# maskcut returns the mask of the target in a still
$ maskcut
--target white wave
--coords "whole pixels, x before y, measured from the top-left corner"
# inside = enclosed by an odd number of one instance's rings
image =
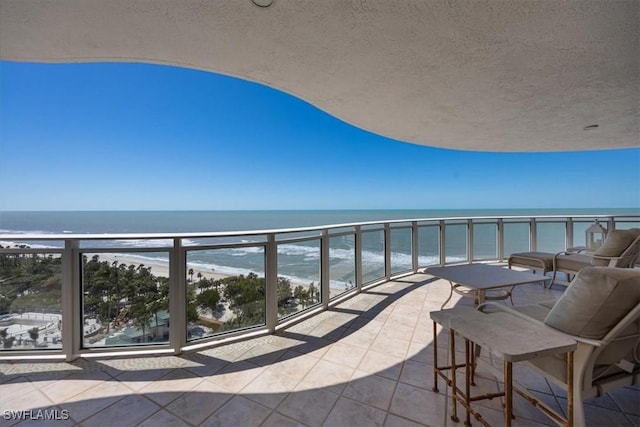
[[[46,245],[39,244],[35,244],[31,242],[24,242],[4,241],[0,241],[0,245],[6,248],[8,247],[11,248],[18,246],[26,245],[30,248],[37,249],[60,249],[60,246]]]
[[[246,275],[253,272],[259,276],[264,276],[264,272],[260,270],[255,270],[244,268],[225,266],[212,263],[198,262],[188,262],[187,267],[196,269],[204,271],[209,271],[225,275],[232,276],[241,275]]]
[[[54,234],[58,234],[57,232],[40,230],[16,230],[4,229],[0,229],[0,234],[21,235],[31,234],[40,235]]]

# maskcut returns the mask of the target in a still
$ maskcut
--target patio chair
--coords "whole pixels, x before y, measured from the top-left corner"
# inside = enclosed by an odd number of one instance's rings
[[[567,285],[571,282],[571,276],[576,274],[583,268],[589,266],[605,266],[623,268],[633,268],[640,255],[640,228],[633,228],[625,230],[612,230],[608,235],[601,247],[591,254],[571,252],[560,252],[556,254],[553,259],[553,273],[551,284],[556,283]],[[566,281],[558,279],[557,275],[558,271],[564,273],[568,276]]]
[[[586,267],[579,271],[574,280],[557,302],[511,307],[490,302],[480,305],[478,309],[489,314],[499,311],[507,311],[533,322],[539,322],[556,331],[564,332],[577,341],[578,347],[574,355],[573,375],[574,383],[574,397],[573,401],[575,426],[581,426],[585,424],[583,400],[601,395],[618,388],[639,383],[640,365],[640,270],[605,267]],[[548,356],[525,363],[567,391],[567,365],[565,356]]]

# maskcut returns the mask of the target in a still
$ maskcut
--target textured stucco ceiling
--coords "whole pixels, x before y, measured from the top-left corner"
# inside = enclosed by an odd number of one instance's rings
[[[490,151],[555,151],[635,147],[640,145],[640,0],[594,0],[483,0],[367,0],[274,0],[271,7],[261,9],[248,0],[60,0],[56,1],[0,0],[0,58],[8,60],[53,62],[132,61],[172,64],[223,73],[270,85],[304,99],[338,118],[373,132],[411,143],[459,149]],[[585,125],[599,124],[597,129],[584,131]]]

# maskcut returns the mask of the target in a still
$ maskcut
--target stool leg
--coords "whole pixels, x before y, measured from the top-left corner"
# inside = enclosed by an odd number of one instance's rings
[[[512,363],[505,361],[504,364],[504,377],[505,399],[505,427],[511,427],[512,423],[512,415],[513,411],[512,400]]]
[[[466,338],[465,341],[465,401],[466,407],[465,426],[469,427],[471,426],[470,413],[470,404],[471,392],[470,388],[472,380],[473,363],[472,356],[473,349],[472,348],[474,344]]]
[[[456,377],[456,367],[455,344],[455,333],[453,329],[450,329],[450,349],[451,357],[450,355],[451,365],[451,380],[452,384],[451,388],[452,396],[451,394],[452,406],[452,411],[451,420],[455,422],[459,421],[457,414],[457,403],[456,396],[457,392]]]
[[[433,378],[434,376],[433,386],[432,390],[435,392],[439,392],[438,385],[438,371],[439,367],[438,367],[437,344],[437,336],[436,323],[434,320],[433,325],[433,349],[434,363]]]

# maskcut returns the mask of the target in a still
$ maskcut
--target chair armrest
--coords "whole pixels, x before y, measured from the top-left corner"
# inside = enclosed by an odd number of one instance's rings
[[[609,262],[608,266],[611,267],[616,267],[617,262],[620,260],[624,259],[626,257],[620,256],[606,256],[596,255],[592,255],[590,256],[594,259],[599,259],[604,260]]]
[[[586,252],[587,248],[584,246],[577,246],[575,247],[567,248],[565,252],[565,253],[572,254]]]

